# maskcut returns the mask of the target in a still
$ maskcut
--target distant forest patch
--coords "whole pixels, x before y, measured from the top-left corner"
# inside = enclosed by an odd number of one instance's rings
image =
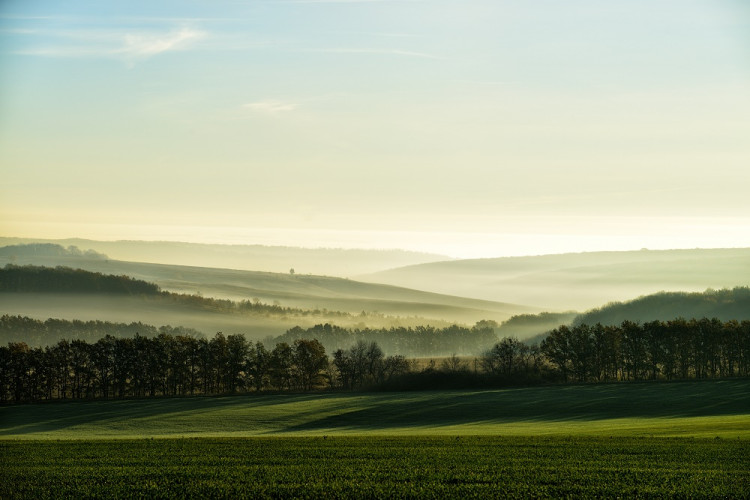
[[[53,345],[62,339],[81,340],[93,343],[106,336],[120,337],[132,337],[136,335],[147,337],[154,337],[160,334],[167,334],[176,336],[205,337],[203,333],[191,328],[166,325],[158,327],[140,322],[123,323],[95,320],[91,321],[69,320],[51,318],[43,321],[23,316],[6,315],[0,316],[0,344],[22,341],[32,346]]]
[[[60,266],[53,268],[41,266],[24,266],[6,265],[0,272],[0,291],[5,292],[82,293],[105,293],[135,295],[156,295],[161,292],[158,285],[126,276],[108,275]]]
[[[662,292],[642,297],[626,302],[613,302],[602,307],[590,310],[577,316],[573,321],[573,325],[588,324],[618,325],[627,320],[641,322],[659,320],[664,320],[681,317],[686,319],[708,317],[717,318],[723,321],[750,319],[750,287],[745,286],[730,289],[712,290],[691,293],[683,292]]]
[[[268,348],[280,343],[293,344],[296,340],[315,338],[330,352],[349,346],[359,341],[377,342],[386,353],[401,354],[415,357],[444,356],[456,353],[478,355],[498,341],[492,327],[483,326],[481,322],[472,328],[455,325],[443,328],[424,326],[413,328],[402,327],[382,328],[345,328],[325,323],[309,328],[294,327],[278,337],[267,337],[264,342]],[[165,326],[158,327],[140,322],[122,323],[103,321],[88,321],[55,319],[39,320],[21,316],[6,315],[0,316],[0,344],[22,341],[32,346],[53,345],[61,339],[82,340],[94,342],[106,336],[119,338],[136,336],[153,337],[162,334],[187,336],[204,339],[205,334],[192,328]]]
[[[45,243],[33,243],[31,244],[11,245],[0,247],[0,257],[5,258],[12,261],[20,257],[75,257],[89,259],[107,260],[109,256],[91,249],[83,250],[74,245],[66,247],[57,244]]]
[[[404,355],[414,357],[445,356],[455,354],[478,355],[491,347],[498,339],[493,328],[485,322],[480,322],[473,327],[468,327],[456,325],[440,328],[428,325],[413,327],[369,328],[344,328],[328,324],[321,324],[305,329],[298,327],[292,328],[282,335],[273,339],[273,343],[285,342],[290,344],[299,339],[316,338],[330,352],[360,341],[375,342],[387,353]]]
[[[585,324],[595,325],[597,323],[608,326],[620,325],[623,321],[646,322],[653,321],[665,321],[677,318],[694,319],[706,317],[727,321],[735,320],[739,321],[750,320],[750,287],[736,287],[731,289],[709,290],[702,292],[661,292],[624,302],[612,302],[603,306],[580,313],[573,312],[528,314],[516,315],[496,326],[495,330],[499,337],[515,337],[523,339],[529,344],[538,343],[548,336],[549,332],[561,325],[574,326]]]

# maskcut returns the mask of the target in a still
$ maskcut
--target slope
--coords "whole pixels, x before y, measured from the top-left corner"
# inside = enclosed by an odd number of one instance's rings
[[[710,290],[700,293],[670,292],[663,292],[638,298],[631,301],[611,303],[599,308],[593,309],[579,315],[574,319],[573,324],[590,324],[618,325],[626,320],[638,322],[644,322],[657,320],[666,321],[681,317],[686,319],[717,318],[722,321],[737,321],[750,320],[750,287],[737,287],[733,289]]]
[[[15,246],[33,244],[44,244],[85,249],[90,253],[105,254],[114,259],[126,261],[160,263],[205,267],[227,268],[274,272],[288,272],[292,267],[298,272],[346,277],[420,263],[449,260],[448,256],[399,250],[346,249],[328,248],[306,248],[279,246],[207,244],[165,241],[99,241],[75,238],[60,240],[0,237],[0,246]],[[23,259],[23,249],[17,249],[16,258]]]
[[[661,383],[604,384],[473,391],[436,391],[389,393],[333,393],[122,400],[13,405],[0,408],[0,439],[81,439],[207,436],[386,434],[433,435],[542,435],[657,436],[750,437],[750,381],[743,379]]]
[[[710,249],[613,252],[602,252],[450,261],[409,266],[357,277],[363,281],[388,284],[488,300],[516,302],[537,306],[550,310],[583,310],[612,301],[624,300],[661,291],[700,291],[708,289],[750,285],[750,248],[733,249]]]
[[[364,283],[338,278],[308,275],[297,275],[172,265],[138,263],[65,255],[59,257],[47,256],[26,259],[49,265],[71,265],[89,271],[112,275],[124,275],[155,283],[164,290],[180,293],[197,294],[224,299],[258,301],[296,308],[323,311],[313,316],[324,320],[328,311],[339,311],[352,314],[365,313],[404,317],[387,322],[379,321],[376,325],[431,323],[473,323],[482,319],[504,320],[512,315],[534,310],[524,306],[448,296],[391,286]],[[179,311],[170,312],[163,320],[157,316],[137,317],[137,313],[157,312],[139,302],[140,298],[132,298],[133,305],[122,301],[122,308],[118,307],[117,299],[102,297],[86,299],[110,315],[96,318],[96,309],[76,306],[80,298],[61,295],[50,297],[13,296],[3,297],[0,312],[42,318],[45,309],[53,310],[61,318],[74,319],[104,319],[120,321],[147,321],[157,324],[179,324],[211,332],[215,330],[206,324],[180,322]],[[285,329],[297,325],[293,322],[285,322]],[[279,328],[274,328],[269,334],[280,334]],[[86,312],[85,316],[75,316],[78,310]],[[308,320],[299,326],[312,326]],[[195,311],[187,310],[183,313],[189,316]],[[372,321],[362,317],[357,322]],[[0,251],[0,265],[4,256]],[[347,324],[355,324],[354,317]]]

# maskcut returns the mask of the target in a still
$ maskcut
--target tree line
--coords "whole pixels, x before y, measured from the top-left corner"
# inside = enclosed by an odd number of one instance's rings
[[[82,250],[73,244],[66,247],[58,244],[44,243],[29,243],[27,244],[11,245],[0,247],[0,256],[8,259],[12,262],[20,258],[59,257],[73,257],[84,258],[88,260],[107,260],[109,256],[91,249]]]
[[[750,320],[689,319],[679,318],[669,321],[653,321],[642,323],[627,320],[616,326],[597,324],[562,325],[550,331],[540,343],[527,344],[506,336],[474,360],[473,366],[455,355],[444,359],[440,365],[417,373],[408,373],[383,385],[396,389],[426,389],[472,387],[490,387],[547,383],[586,383],[655,380],[701,379],[750,376]]]
[[[292,344],[295,340],[317,338],[328,352],[347,347],[359,341],[376,342],[386,353],[397,353],[415,357],[441,356],[453,353],[478,354],[498,340],[493,329],[498,325],[493,321],[481,321],[472,327],[454,325],[443,328],[429,326],[378,328],[345,328],[326,323],[307,328],[295,327],[278,337],[268,339],[265,343],[269,346],[282,342]],[[91,321],[48,319],[43,321],[22,316],[2,315],[0,319],[0,343],[24,341],[31,346],[51,345],[64,338],[71,340],[78,339],[93,342],[107,335],[118,337],[129,337],[138,333],[143,336],[152,337],[162,333],[199,337],[205,335],[191,328],[166,326],[157,327],[139,322],[133,322],[129,324],[95,320]]]
[[[137,334],[148,337],[154,337],[162,333],[167,334],[200,337],[205,335],[201,332],[190,327],[164,325],[159,327],[141,322],[122,323],[98,320],[70,320],[51,318],[43,321],[19,315],[5,315],[0,316],[0,344],[23,341],[30,346],[40,346],[56,344],[60,339],[79,340],[85,340],[89,342],[95,342],[99,339],[108,335],[116,337],[131,337]]]
[[[453,325],[441,328],[428,325],[411,327],[369,328],[346,328],[328,324],[319,324],[309,328],[294,327],[281,336],[275,338],[273,342],[285,342],[289,343],[302,338],[316,338],[330,351],[361,341],[376,342],[385,352],[401,354],[414,357],[444,356],[453,353],[477,355],[498,340],[494,328],[497,324],[493,321],[480,321],[472,327]]]
[[[716,318],[689,319],[680,318],[669,321],[652,321],[641,323],[625,320],[619,326],[578,324],[574,326],[561,326],[551,331],[540,345],[541,352],[564,381],[591,382],[625,380],[643,380],[729,377],[750,375],[750,320],[736,320],[722,321]]]
[[[266,391],[306,391],[338,387],[350,389],[383,382],[409,369],[409,364],[403,356],[386,356],[375,342],[358,341],[350,349],[338,349],[330,360],[321,342],[314,339],[298,339],[291,343],[281,342],[269,351],[262,342],[250,343],[243,334],[225,335],[219,332],[211,339],[162,332],[155,336],[116,337],[108,335],[91,344],[83,340],[61,340],[52,346],[31,348],[24,342],[14,342],[0,348],[0,402],[24,402],[59,399],[83,399],[231,394]]]
[[[372,388],[391,389],[435,389],[453,387],[493,387],[514,384],[585,382],[733,377],[750,375],[750,321],[723,321],[707,318],[687,320],[679,318],[671,321],[654,321],[641,324],[626,320],[620,326],[592,325],[561,326],[553,330],[540,344],[527,345],[511,337],[503,338],[470,363],[454,355],[419,370],[403,355],[387,355],[376,340],[359,338],[349,347],[336,349],[329,358],[323,343],[315,338],[296,338],[290,342],[280,341],[270,350],[263,342],[251,343],[242,335],[217,334],[210,339],[163,331],[154,336],[115,337],[107,335],[92,343],[81,340],[61,340],[51,346],[33,348],[22,342],[13,342],[0,349],[0,402],[21,402],[60,399],[85,399],[230,394],[269,391],[301,391]],[[320,325],[320,331],[343,332],[330,325]]]

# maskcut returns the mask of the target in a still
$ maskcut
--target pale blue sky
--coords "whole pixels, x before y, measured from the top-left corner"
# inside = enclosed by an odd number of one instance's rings
[[[0,4],[0,232],[8,236],[173,239],[322,246],[406,247],[467,257],[611,248],[750,246],[750,9],[745,1],[568,0],[356,1],[21,1],[7,0]]]

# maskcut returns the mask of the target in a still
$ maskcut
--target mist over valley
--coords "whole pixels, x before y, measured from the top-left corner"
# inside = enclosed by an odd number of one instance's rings
[[[0,283],[0,314],[23,316],[43,321],[49,318],[90,321],[95,320],[187,327],[208,335],[215,333],[242,334],[252,341],[279,337],[297,327],[313,333],[315,325],[329,324],[348,329],[435,327],[487,325],[498,339],[508,337],[537,343],[558,326],[585,323],[617,324],[625,320],[646,321],[685,318],[716,317],[723,321],[750,319],[747,288],[737,276],[746,276],[748,249],[727,249],[654,252],[650,251],[553,255],[536,257],[451,261],[388,270],[368,278],[405,279],[422,288],[470,290],[473,285],[484,292],[507,293],[519,286],[534,305],[477,299],[336,277],[120,261],[89,249],[45,243],[6,246],[0,249],[0,265],[6,265],[3,277],[15,268],[28,274],[18,285]],[[75,277],[74,267],[97,276],[126,276],[142,281],[143,292],[94,293],[99,286],[75,290],[64,284],[68,273]],[[701,283],[736,283],[737,288],[713,291],[642,293],[652,287],[663,289],[668,276],[696,288]],[[30,284],[28,272],[37,273],[49,269],[58,288]],[[592,305],[575,309],[569,306],[587,296]],[[635,291],[623,302],[616,301],[623,293],[610,293],[622,289]],[[32,263],[67,268],[23,268],[23,264]],[[473,347],[460,354],[477,354],[491,345]],[[696,267],[691,279],[684,277],[685,265]],[[21,341],[24,337],[16,335],[7,340]],[[125,280],[126,291],[136,286]],[[559,307],[543,306],[543,299]]]
[[[750,248],[730,248],[726,249],[697,249],[594,252],[486,259],[459,260],[420,264],[357,277],[362,280],[487,300],[508,301],[542,308],[548,311],[583,310],[600,306],[607,302],[628,300],[662,291],[691,292],[750,285]]]

